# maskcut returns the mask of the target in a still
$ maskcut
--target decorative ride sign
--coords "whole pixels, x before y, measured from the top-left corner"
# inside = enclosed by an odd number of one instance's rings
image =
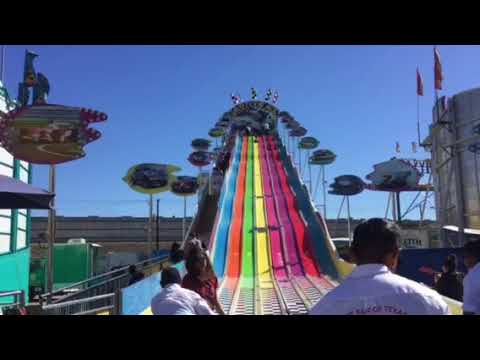
[[[413,167],[414,167],[423,175],[432,173],[431,172],[431,159],[425,159],[421,160],[417,159],[401,159],[406,162]]]

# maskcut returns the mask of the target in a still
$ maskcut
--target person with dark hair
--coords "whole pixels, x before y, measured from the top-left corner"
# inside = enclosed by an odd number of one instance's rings
[[[447,257],[442,268],[442,273],[436,277],[435,288],[441,295],[445,296],[458,301],[462,301],[463,293],[462,277],[460,273],[456,272],[457,263],[456,256],[452,254]]]
[[[130,279],[128,283],[128,287],[129,286],[143,279],[144,278],[144,274],[142,272],[138,271],[135,265],[130,265],[128,271],[130,275]]]
[[[360,224],[355,228],[351,250],[352,259],[357,265],[349,276],[337,287],[322,298],[310,311],[310,315],[445,315],[450,314],[450,310],[439,294],[433,290],[416,282],[394,274],[399,261],[399,232],[394,225],[378,218],[374,218]]]
[[[187,272],[182,281],[182,287],[196,292],[204,299],[208,302],[212,310],[216,310],[219,314],[223,315],[225,314],[218,300],[217,292],[218,288],[218,280],[213,271],[209,266],[208,258],[201,248],[191,252],[186,260],[186,264],[185,264]]]
[[[205,300],[199,295],[193,291],[181,287],[181,277],[179,271],[173,267],[169,267],[162,270],[160,284],[163,290],[155,296],[151,302],[151,310],[154,315],[213,315],[215,314]]]
[[[169,257],[170,261],[174,264],[178,263],[182,261],[184,257],[184,253],[181,249],[179,244],[175,242],[175,243],[172,244]]]
[[[464,291],[463,298],[463,311],[464,315],[480,315],[480,239],[475,241],[471,241],[465,244],[463,248],[463,256],[465,265],[468,269],[468,272],[464,279],[463,284]]]
[[[191,252],[197,250],[201,250],[202,248],[202,243],[195,234],[191,234],[189,239],[186,243],[184,247],[184,256],[186,260],[187,260],[190,255]]]

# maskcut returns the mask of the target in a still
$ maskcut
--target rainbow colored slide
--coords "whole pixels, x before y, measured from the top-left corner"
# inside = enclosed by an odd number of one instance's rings
[[[314,255],[313,235],[304,220],[305,215],[300,213],[295,191],[291,187],[289,177],[276,140],[271,137],[246,137],[236,140],[235,155],[225,181],[217,225],[211,239],[212,258],[218,276],[222,279],[220,289],[220,300],[227,314],[304,314],[325,294],[335,285],[331,278],[337,277],[337,272],[323,274]]]
[[[244,137],[237,136],[221,192],[216,218],[211,234],[209,246],[212,262],[220,283],[219,298],[225,313],[235,315],[260,315],[305,314],[346,275],[351,271],[352,266],[339,258],[328,232],[325,221],[313,205],[308,192],[279,138],[274,136]],[[144,280],[145,284],[135,284],[128,288],[125,294],[125,300],[129,300],[129,313],[151,314],[148,301],[158,289],[159,273]],[[447,299],[454,313],[462,312],[458,304]],[[183,264],[178,264],[179,269],[183,272]],[[136,291],[134,287],[142,287],[142,291]]]

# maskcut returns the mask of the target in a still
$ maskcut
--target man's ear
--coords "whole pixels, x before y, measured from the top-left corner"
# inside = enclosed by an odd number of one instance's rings
[[[386,255],[385,262],[385,264],[392,272],[397,270],[398,263],[400,252],[397,248],[395,251],[390,253]]]

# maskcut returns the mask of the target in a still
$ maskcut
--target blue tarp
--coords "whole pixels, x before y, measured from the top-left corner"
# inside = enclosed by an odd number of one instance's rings
[[[123,289],[122,290],[122,315],[138,315],[150,307],[151,301],[154,296],[161,291],[160,280],[161,272],[152,275]],[[184,262],[174,265],[179,270],[182,277],[184,273]]]
[[[437,249],[406,249],[401,251],[400,259],[400,263],[397,270],[397,274],[433,287],[433,276],[419,271],[420,267],[427,267],[431,268],[435,271],[440,272],[443,264],[448,255],[453,254],[457,255],[457,271],[466,273],[466,268],[463,262],[463,258],[461,253],[462,249],[460,248],[441,248]]]

